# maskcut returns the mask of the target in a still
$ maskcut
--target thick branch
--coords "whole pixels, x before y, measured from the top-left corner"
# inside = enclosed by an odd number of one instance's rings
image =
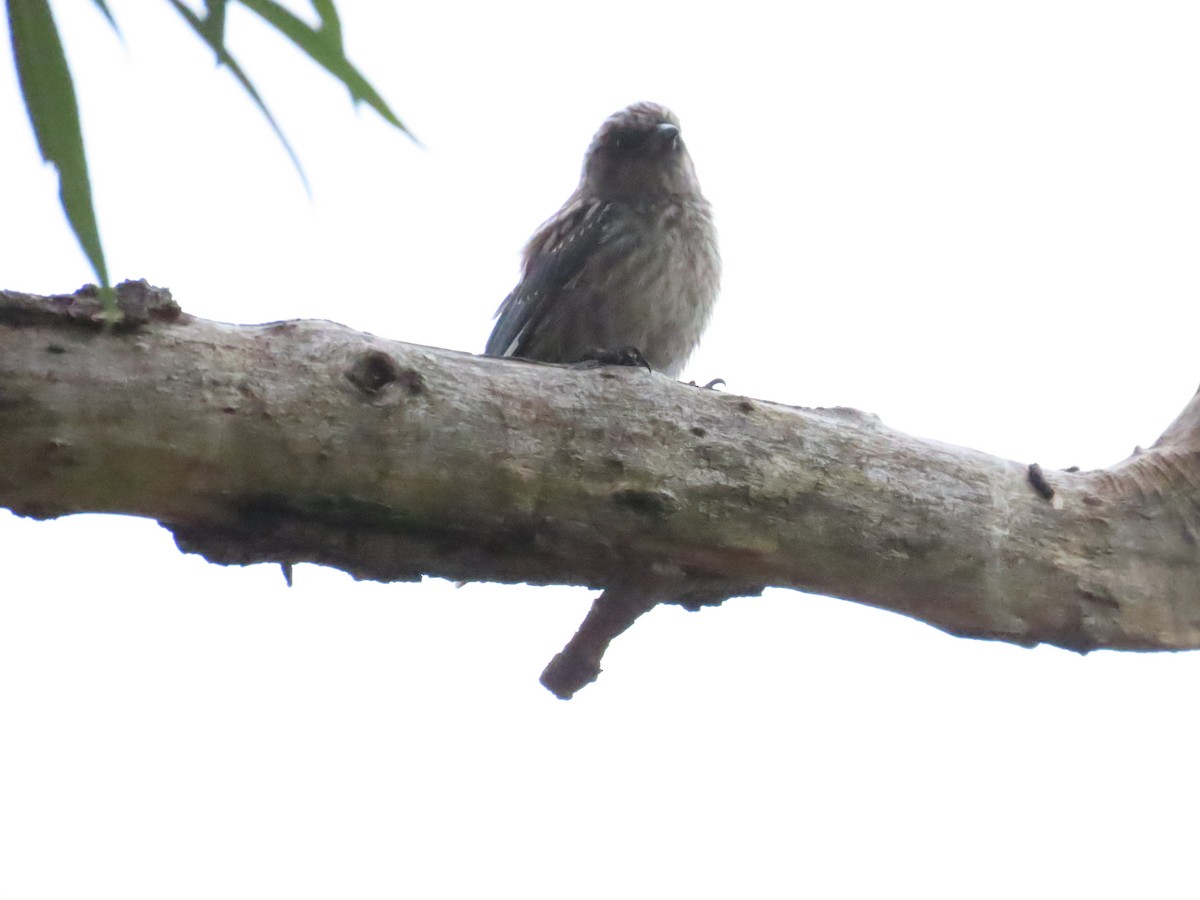
[[[37,518],[97,510],[153,517],[175,532],[180,547],[223,563],[311,561],[339,567],[361,578],[399,580],[431,575],[455,579],[604,586],[652,570],[669,586],[660,598],[694,607],[775,585],[842,597],[909,614],[955,634],[1072,648],[1178,649],[1200,647],[1200,456],[1196,400],[1154,447],[1111,469],[1086,473],[1047,472],[1035,491],[1028,465],[905,435],[855,411],[798,409],[686,386],[638,369],[583,370],[494,359],[389,341],[327,322],[301,321],[235,327],[172,313],[164,292],[133,284],[122,289],[122,304],[141,303],[142,312],[121,331],[94,328],[80,298],[42,298],[0,293],[0,505]]]

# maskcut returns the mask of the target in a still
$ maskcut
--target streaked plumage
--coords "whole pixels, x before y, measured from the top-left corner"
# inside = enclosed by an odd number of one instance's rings
[[[612,115],[600,128],[586,154],[580,184],[558,213],[541,226],[525,247],[522,279],[500,306],[486,354],[567,363],[592,358],[596,352],[635,347],[655,370],[678,377],[708,324],[719,287],[720,262],[710,206],[702,195],[676,119],[665,107],[641,102]]]

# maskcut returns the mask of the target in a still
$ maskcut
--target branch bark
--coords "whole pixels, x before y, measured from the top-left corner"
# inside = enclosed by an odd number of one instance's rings
[[[317,562],[372,580],[448,579],[586,585],[628,595],[614,607],[596,607],[574,643],[574,676],[548,686],[566,696],[595,676],[604,646],[650,604],[669,601],[693,608],[777,586],[840,597],[910,615],[953,634],[1073,649],[1177,650],[1200,647],[1200,393],[1150,449],[1104,471],[1052,472],[892,431],[872,416],[846,409],[800,409],[683,385],[643,370],[539,365],[394,342],[318,320],[236,327],[183,315],[166,291],[129,281],[118,290],[125,322],[107,329],[97,324],[98,300],[86,291],[52,298],[0,291],[0,505],[39,519],[92,510],[152,517],[174,532],[179,547],[222,564]]]

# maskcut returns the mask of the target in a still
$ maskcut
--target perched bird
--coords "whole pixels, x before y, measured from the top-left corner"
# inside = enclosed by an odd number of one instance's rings
[[[560,210],[537,230],[524,250],[522,278],[500,306],[485,354],[561,363],[641,358],[655,370],[676,378],[697,345],[709,321],[719,288],[720,261],[710,204],[703,197],[675,115],[660,105],[642,102],[615,113],[603,123],[585,154],[579,185]]]

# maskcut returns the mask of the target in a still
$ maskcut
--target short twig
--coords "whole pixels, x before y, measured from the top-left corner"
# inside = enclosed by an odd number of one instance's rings
[[[541,684],[561,699],[569,699],[580,689],[596,680],[601,671],[600,662],[611,641],[626,630],[643,614],[655,606],[661,598],[661,580],[648,572],[645,576],[624,578],[606,588],[595,600],[580,627],[561,652],[557,653],[544,670],[540,678]]]

